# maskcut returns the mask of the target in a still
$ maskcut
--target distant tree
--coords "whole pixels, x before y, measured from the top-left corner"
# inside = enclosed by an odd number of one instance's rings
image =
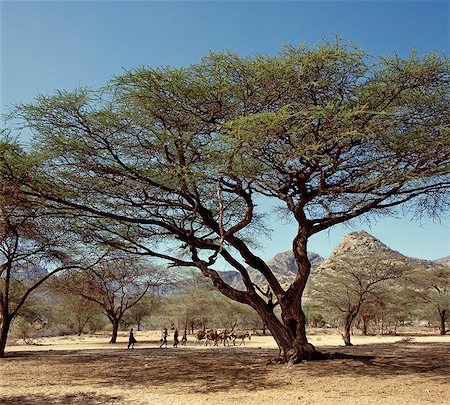
[[[255,324],[255,317],[259,317],[257,314],[252,308],[232,300],[219,294],[216,290],[211,296],[213,299],[213,304],[210,309],[214,320],[214,323],[220,327],[228,330],[228,331],[240,329],[245,329],[250,325]]]
[[[53,303],[57,309],[57,318],[58,322],[63,323],[70,330],[72,330],[79,336],[89,328],[91,320],[98,323],[98,318],[100,314],[100,308],[91,301],[82,296],[65,292],[63,293],[57,290],[57,296],[54,298]],[[52,288],[52,282],[49,282],[50,286],[49,286],[55,293],[55,289],[59,289],[58,285]],[[59,284],[57,280],[55,284]]]
[[[421,313],[428,312],[434,313],[439,320],[439,333],[444,336],[448,331],[446,327],[446,322],[448,321],[450,312],[450,267],[441,265],[443,266],[434,266],[427,268],[417,268],[413,275],[409,278],[409,282],[407,286],[411,294],[411,299],[421,302]]]
[[[363,256],[354,255],[331,259],[327,265],[318,272],[311,287],[311,295],[331,311],[337,311],[343,324],[343,339],[346,346],[351,346],[351,329],[354,321],[365,306],[380,301],[380,296],[384,294],[387,282],[401,278],[409,268],[406,264],[389,257]]]
[[[129,324],[135,324],[138,331],[142,330],[141,329],[142,323],[144,319],[150,316],[160,306],[160,297],[154,294],[150,293],[146,295],[133,306],[131,307],[126,315],[126,320],[127,318]]]
[[[35,103],[17,106],[11,116],[36,133],[35,152],[42,162],[43,179],[39,187],[29,187],[29,194],[104,222],[99,229],[104,236],[133,250],[168,261],[172,265],[197,267],[226,297],[253,307],[272,333],[284,358],[292,362],[321,357],[307,340],[302,298],[311,267],[307,254],[308,241],[314,235],[336,225],[374,214],[392,214],[400,205],[418,215],[441,216],[449,207],[450,117],[448,113],[450,72],[448,59],[435,53],[419,57],[413,52],[410,57],[371,58],[362,50],[337,40],[312,49],[302,46],[285,48],[274,57],[243,58],[231,53],[212,53],[197,64],[186,68],[138,68],[118,77],[102,92],[93,92],[85,89],[38,97]],[[297,227],[292,246],[297,268],[295,280],[285,288],[264,260],[257,255],[253,243],[263,228],[259,203],[262,196],[280,205]],[[268,299],[260,294],[247,270],[248,265],[266,279],[281,312],[280,320]],[[244,285],[243,291],[227,284],[215,269],[218,258],[240,272]]]
[[[115,252],[104,257],[96,266],[84,271],[72,271],[59,275],[54,283],[61,292],[67,292],[81,297],[98,305],[112,325],[111,343],[116,343],[119,327],[124,315],[128,311],[142,299],[151,287],[162,284],[160,276],[155,267],[136,258],[130,257],[119,252]]]
[[[211,326],[214,317],[213,300],[211,294],[214,288],[208,280],[190,271],[186,276],[177,282],[175,293],[166,297],[165,302],[161,308],[161,319],[164,324],[172,324],[185,328],[193,333],[195,328],[203,329]]]
[[[312,327],[321,327],[326,324],[329,317],[328,311],[323,308],[319,303],[311,304],[306,301],[304,304],[304,310],[306,318],[307,324]]]

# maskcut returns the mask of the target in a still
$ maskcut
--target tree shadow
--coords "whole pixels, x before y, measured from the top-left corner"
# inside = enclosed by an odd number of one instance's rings
[[[258,390],[262,388],[278,387],[278,384],[267,379],[267,364],[273,355],[272,351],[260,351],[231,348],[213,348],[206,350],[183,350],[171,349],[135,349],[121,356],[119,364],[115,358],[110,361],[117,366],[104,367],[98,375],[103,381],[98,385],[109,385],[111,380],[116,384],[131,388],[138,385],[163,387],[167,391],[175,393],[209,393],[228,391],[234,389],[241,389],[247,391]],[[92,357],[90,361],[96,361]],[[99,359],[101,363],[105,360]]]
[[[344,347],[338,349],[337,357],[330,356],[330,361],[319,361],[320,367],[315,371],[316,367],[312,367],[312,374],[316,371],[329,376],[336,375],[363,375],[378,378],[387,378],[398,375],[425,374],[429,377],[433,377],[438,379],[447,380],[450,370],[448,355],[449,345],[444,343],[420,343],[399,341],[395,343],[383,343],[367,345]],[[324,348],[324,353],[329,353],[337,348]]]
[[[356,378],[363,376],[385,379],[400,375],[423,375],[427,378],[433,378],[439,383],[447,383],[449,368],[447,353],[450,344],[440,343],[402,343],[364,345],[348,347],[321,347],[324,353],[340,352],[338,356],[331,356],[326,360],[309,361],[299,365],[290,366],[273,364],[272,360],[279,354],[276,349],[226,347],[166,349],[150,348],[88,350],[72,351],[25,352],[3,359],[14,364],[15,375],[5,376],[5,380],[24,381],[28,388],[44,386],[62,386],[74,389],[88,385],[94,393],[96,388],[104,390],[112,385],[117,388],[126,390],[144,388],[178,395],[204,393],[211,394],[236,390],[248,392],[260,390],[279,389],[297,378],[301,380],[308,377],[349,377]],[[114,398],[92,396],[78,402],[78,397],[67,395],[56,401],[47,401],[47,403],[84,403],[89,404],[107,403]],[[41,375],[35,375],[32,382],[27,381],[27,375],[42,366],[46,365]],[[27,404],[13,396],[8,403]]]
[[[123,397],[119,396],[98,395],[94,393],[79,393],[77,394],[53,395],[33,394],[32,398],[24,395],[14,396],[6,396],[4,397],[0,396],[0,404],[15,405],[32,405],[43,404],[47,405],[50,404],[59,405],[57,404],[66,405],[72,404],[87,405],[103,405],[124,403]]]

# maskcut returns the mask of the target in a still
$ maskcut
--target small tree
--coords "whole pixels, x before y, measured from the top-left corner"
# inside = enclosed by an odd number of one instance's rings
[[[59,291],[53,301],[59,312],[57,319],[67,327],[75,332],[79,337],[86,330],[92,320],[98,322],[98,317],[100,313],[99,307],[91,301],[82,296]],[[57,291],[57,286],[52,288],[52,282],[50,282],[50,287],[53,291]]]
[[[149,264],[132,257],[117,252],[104,257],[95,267],[85,271],[70,271],[57,278],[57,288],[61,291],[77,295],[98,305],[112,325],[111,343],[116,343],[120,323],[125,313],[142,299],[152,286],[161,285],[161,279],[155,268]]]
[[[387,282],[402,277],[408,268],[405,264],[390,257],[372,257],[356,256],[344,256],[332,259],[322,268],[318,272],[311,287],[311,295],[331,311],[338,311],[343,324],[343,339],[346,346],[351,346],[351,329],[354,321],[360,313],[363,307],[371,302],[375,302],[380,299]]]
[[[411,298],[420,301],[423,307],[421,312],[430,312],[436,314],[439,320],[439,333],[444,336],[448,331],[446,327],[446,323],[449,318],[450,310],[450,267],[437,265],[426,268],[418,268],[409,279],[407,286],[411,294]]]
[[[147,294],[133,306],[129,310],[126,317],[128,321],[128,323],[136,325],[138,331],[140,331],[142,326],[144,319],[148,317],[157,309],[160,304],[160,298],[156,295],[151,294]]]

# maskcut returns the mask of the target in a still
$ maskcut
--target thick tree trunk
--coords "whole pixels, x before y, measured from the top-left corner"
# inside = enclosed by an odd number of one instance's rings
[[[317,353],[313,345],[309,344],[306,337],[305,316],[299,304],[299,298],[293,299],[285,297],[282,306],[282,314],[283,322],[279,320],[273,311],[273,307],[258,299],[254,300],[251,305],[257,312],[277,343],[280,351],[280,357],[282,361],[294,363],[298,363],[304,360],[310,360],[316,357]]]
[[[274,315],[272,302],[263,304],[265,305],[254,306],[279,346],[280,351],[280,355],[284,360],[293,364],[298,363],[304,360],[310,360],[316,358],[320,358],[320,353],[316,352],[314,346],[308,343],[306,335],[306,320],[305,315],[302,309],[302,295],[310,273],[310,262],[307,255],[307,247],[308,233],[306,228],[299,226],[298,233],[293,242],[293,251],[298,269],[296,278],[289,288],[284,292],[279,291],[274,291],[279,305],[281,309],[282,322]],[[299,211],[299,218],[306,223],[306,217]]]
[[[112,334],[111,338],[110,343],[116,343],[117,339],[117,337],[119,326],[120,319],[115,319],[111,321],[112,323],[113,328],[112,330]]]
[[[290,339],[287,355],[290,362],[297,363],[306,360],[310,360],[314,358],[317,353],[313,345],[308,343],[306,333],[306,318],[301,306],[301,295],[292,294],[290,290],[283,298],[281,302],[282,316],[284,325],[289,335]]]
[[[2,317],[2,321],[0,327],[0,358],[3,358],[5,355],[5,351],[7,340],[8,335],[11,322],[11,318],[10,318],[9,314],[3,314]]]

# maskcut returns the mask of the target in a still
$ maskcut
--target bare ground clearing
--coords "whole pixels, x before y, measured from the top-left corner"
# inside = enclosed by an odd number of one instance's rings
[[[322,351],[375,356],[371,361],[341,359],[309,362],[294,366],[269,364],[278,352],[272,337],[254,336],[245,346],[225,347],[213,347],[193,346],[163,349],[158,348],[158,332],[148,333],[137,333],[138,344],[134,350],[126,350],[126,333],[121,334],[121,343],[114,346],[107,344],[107,335],[95,336],[47,338],[32,346],[10,346],[7,357],[0,361],[0,404],[24,405],[31,404],[151,404],[166,405],[202,404],[289,405],[293,404],[312,405],[392,405],[450,404],[449,373],[449,361],[450,337],[424,336],[408,342],[399,337],[354,337],[356,346],[344,348],[338,335],[311,335],[311,341]]]

